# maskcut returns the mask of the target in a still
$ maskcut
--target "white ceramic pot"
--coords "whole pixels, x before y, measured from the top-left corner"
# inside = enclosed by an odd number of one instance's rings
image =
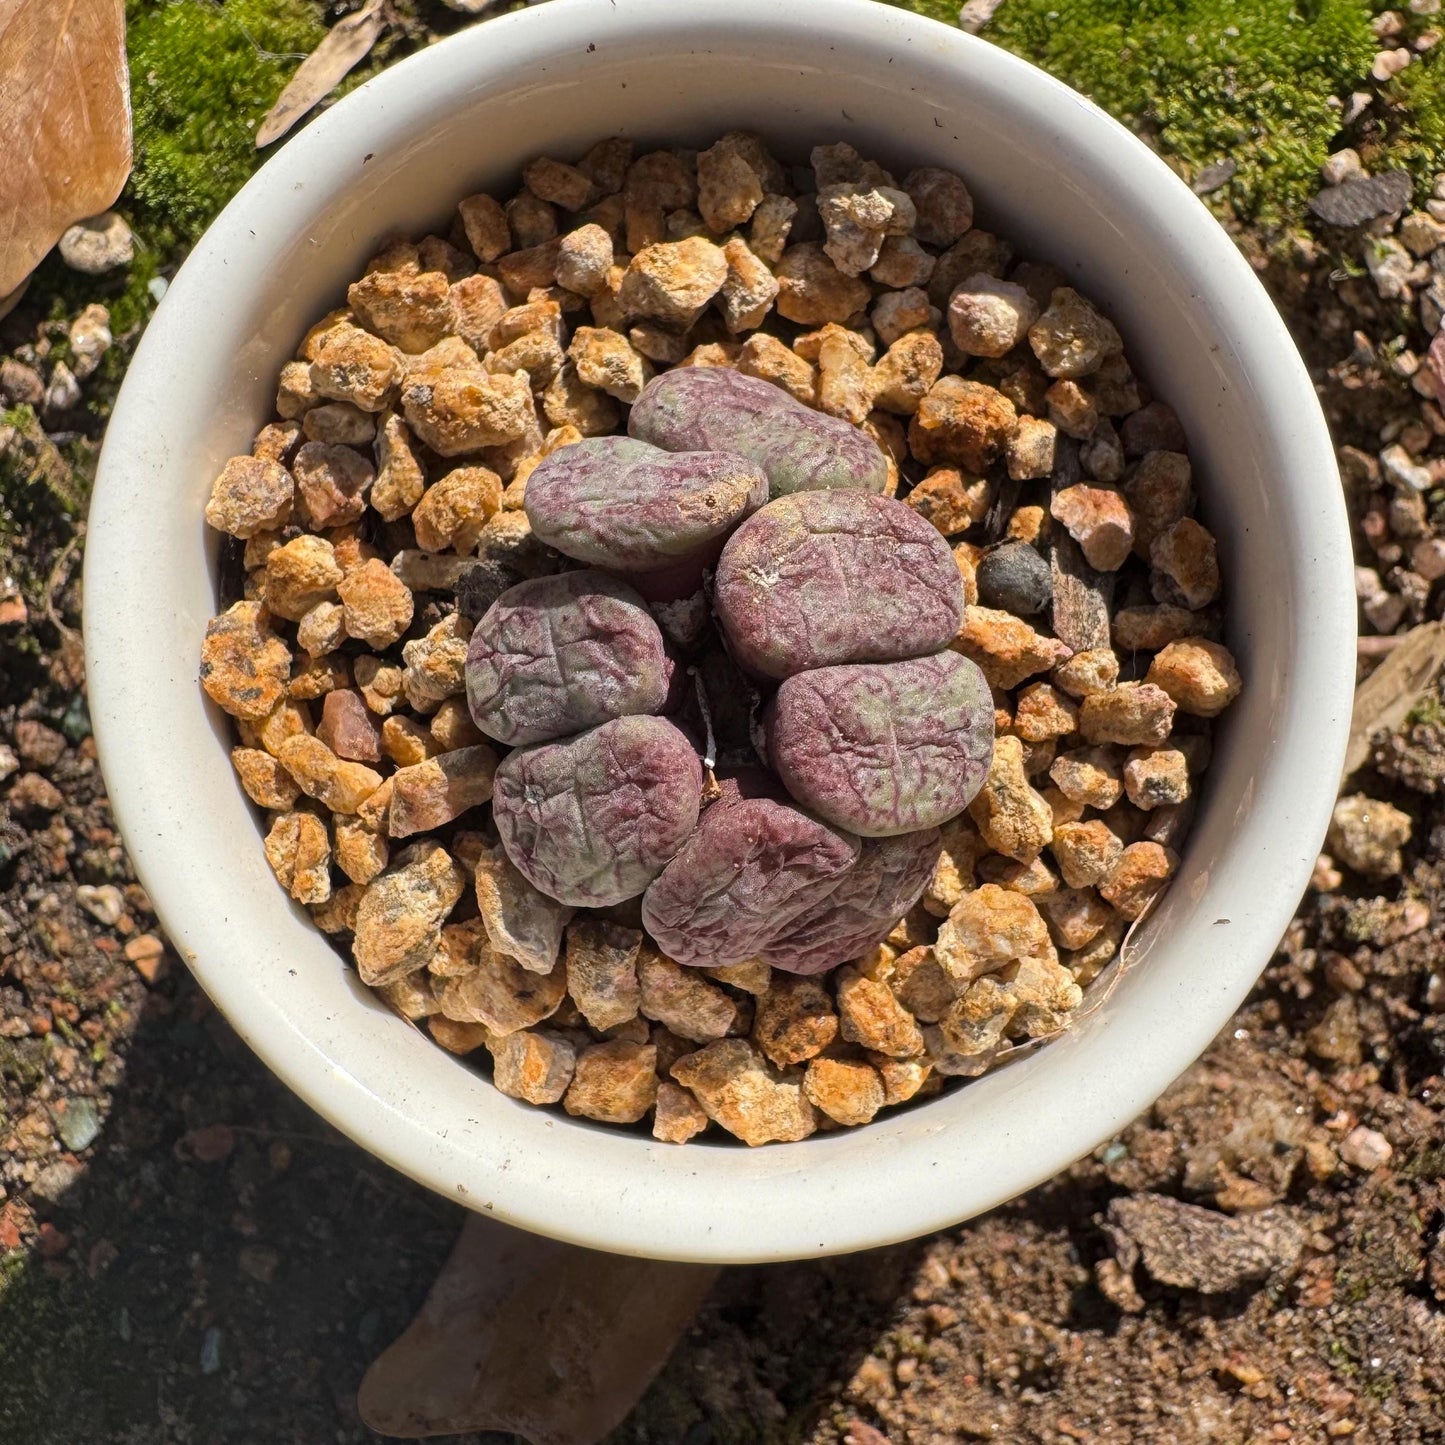
[[[110,424],[91,512],[84,592],[90,700],[105,778],[126,843],[169,936],[238,1033],[314,1108],[376,1155],[445,1196],[526,1228],[597,1248],[691,1261],[766,1261],[872,1247],[952,1224],[1014,1197],[1101,1144],[1148,1106],[1224,1026],[1271,954],[1307,881],[1336,791],[1351,701],[1355,625],[1348,536],[1330,442],[1306,372],[1263,289],[1201,203],[1141,144],[1076,93],[977,38],[866,0],[559,0],[467,31],[397,65],[321,116],[270,160],[205,235],[170,288],[138,350]],[[1137,964],[1082,1027],[1009,1068],[862,1128],[754,1150],[722,1143],[662,1144],[511,1101],[374,1000],[276,884],[264,859],[256,820],[229,765],[230,723],[207,704],[197,683],[198,647],[216,604],[216,548],[201,519],[211,477],[269,415],[278,371],[312,320],[337,303],[383,237],[441,225],[461,195],[516,186],[521,163],[540,154],[572,158],[598,137],[623,132],[644,143],[701,145],[736,126],[759,130],[793,160],[817,142],[846,139],[900,172],[920,163],[957,168],[975,191],[982,223],[1069,272],[1121,327],[1131,357],[1183,417],[1208,522],[1218,533],[1228,593],[1229,635],[1248,687],[1223,724],[1178,878],[1143,933]]]

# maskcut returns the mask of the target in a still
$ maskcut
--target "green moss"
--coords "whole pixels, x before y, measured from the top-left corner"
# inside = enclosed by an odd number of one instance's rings
[[[1039,63],[1153,140],[1161,152],[1191,176],[1207,165],[1230,158],[1239,166],[1228,193],[1238,215],[1268,228],[1296,219],[1305,200],[1318,188],[1318,169],[1339,126],[1339,114],[1328,101],[1346,96],[1367,72],[1377,44],[1368,24],[1373,8],[1366,0],[1051,0],[1008,0],[988,30],[989,38]]]
[[[1405,722],[1407,726],[1421,724],[1438,726],[1445,725],[1445,703],[1438,691],[1430,691],[1420,698],[1412,707],[1406,717]]]
[[[1328,1350],[1329,1359],[1335,1371],[1346,1378],[1352,1378],[1359,1373],[1359,1357],[1353,1352],[1342,1338],[1336,1336],[1329,1339]],[[1341,1293],[1340,1275],[1336,1274],[1336,1294]]]
[[[78,488],[70,466],[40,425],[31,406],[23,405],[0,412],[0,427],[14,431],[0,457],[0,539],[54,523],[57,518],[74,519],[82,514],[88,496],[82,488]]]
[[[0,573],[12,576],[36,615],[47,595],[47,574],[55,556],[73,535],[75,520],[83,514],[89,491],[89,469],[81,475],[45,434],[30,406],[21,406],[0,412],[0,431],[6,434],[7,443],[0,451]],[[37,664],[41,657],[40,636],[34,626],[10,633],[0,646],[0,701],[14,695],[14,689],[23,683],[21,667]],[[15,1058],[13,1046],[0,1046],[0,1073],[8,1072],[8,1060]],[[77,451],[86,443],[76,440]]]
[[[96,1398],[94,1367],[98,1353],[116,1354],[113,1322],[97,1318],[94,1290],[79,1271],[48,1273],[32,1250],[17,1250],[0,1260],[0,1359],[6,1363],[6,1385],[0,1409],[0,1432],[4,1439],[56,1445],[63,1439],[99,1438],[97,1414],[113,1404]],[[65,1411],[56,1411],[56,1380],[68,1382],[74,1391]],[[137,1393],[146,1385],[137,1371]],[[67,1433],[77,1428],[84,1434]]]
[[[1390,0],[1006,0],[983,34],[1076,87],[1145,137],[1189,178],[1213,162],[1232,157],[1239,169],[1225,192],[1214,194],[1213,203],[1227,202],[1240,218],[1273,230],[1298,222],[1304,202],[1319,187],[1318,167],[1338,138],[1341,111],[1330,102],[1371,86],[1368,72],[1379,44],[1368,25],[1373,15],[1397,6]],[[1373,169],[1404,165],[1424,185],[1445,163],[1445,45],[1424,54],[1382,90],[1392,109],[1367,124],[1362,146]],[[950,0],[884,0],[953,24],[959,7]],[[1406,15],[1407,40],[1434,23],[1434,17]]]
[[[127,25],[136,143],[136,166],[128,188],[136,224],[154,250],[168,251],[173,243],[192,242],[259,164],[253,131],[299,63],[319,43],[325,33],[323,4],[310,0],[127,0]]]
[[[1386,86],[1386,93],[1399,107],[1391,134],[1386,141],[1385,150],[1396,162],[1407,166],[1423,180],[1445,168],[1445,56],[1438,47],[1419,58]]]
[[[1401,1178],[1434,1181],[1445,1179],[1445,1145],[1434,1145],[1424,1144],[1398,1164],[1397,1171]]]
[[[44,1077],[42,1051],[33,1040],[13,1041],[0,1039],[0,1075],[8,1078],[24,1089],[34,1088]]]
[[[1388,898],[1353,899],[1346,905],[1340,925],[1343,936],[1351,943],[1379,946],[1390,930],[1399,920],[1399,907]]]

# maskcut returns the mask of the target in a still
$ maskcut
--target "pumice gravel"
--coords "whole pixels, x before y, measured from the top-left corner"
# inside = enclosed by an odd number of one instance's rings
[[[1178,419],[1129,366],[1120,332],[1063,274],[977,226],[966,180],[938,167],[895,176],[840,142],[787,166],[757,136],[731,132],[703,151],[648,151],[609,137],[575,160],[534,159],[517,195],[465,197],[447,234],[389,242],[279,372],[275,418],[215,477],[205,512],[237,582],[202,642],[201,686],[236,723],[235,770],[263,817],[265,854],[279,881],[390,1004],[517,1099],[682,1143],[710,1131],[759,1145],[851,1125],[985,1071],[1013,1049],[1067,1029],[1133,923],[1170,882],[1209,762],[1211,725],[1243,685],[1222,636],[1221,575]]]

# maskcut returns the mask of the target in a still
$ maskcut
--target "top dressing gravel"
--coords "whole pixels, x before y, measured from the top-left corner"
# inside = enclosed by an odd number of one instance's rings
[[[758,137],[732,132],[706,150],[635,153],[626,139],[604,139],[577,161],[533,160],[515,197],[466,197],[448,235],[389,243],[280,371],[275,418],[215,479],[206,511],[242,581],[206,631],[201,685],[236,722],[235,770],[265,818],[265,853],[281,885],[348,951],[362,979],[445,1048],[486,1064],[504,1094],[681,1143],[715,1127],[752,1145],[858,1124],[1066,1028],[1125,935],[1171,878],[1209,759],[1209,724],[1242,687],[1221,633],[1219,566],[1177,418],[1131,371],[1118,330],[1049,265],[1016,259],[1007,240],[975,227],[966,181],[937,167],[895,177],[845,144],[816,146],[807,167],[786,168]]]

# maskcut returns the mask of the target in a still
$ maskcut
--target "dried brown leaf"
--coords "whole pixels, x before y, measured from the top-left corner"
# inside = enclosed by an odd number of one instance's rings
[[[1088,564],[1080,547],[1061,525],[1051,527],[1049,553],[1053,583],[1051,618],[1054,634],[1076,652],[1108,648],[1111,642],[1110,619],[1115,580],[1114,574],[1099,572]],[[1083,480],[1077,440],[1061,436],[1058,440],[1050,483],[1051,495],[1056,495]],[[1017,500],[1017,492],[1008,504],[1010,514]],[[1000,535],[1007,524],[1007,516],[1000,523]]]
[[[312,54],[304,60],[258,128],[255,139],[256,148],[260,149],[278,139],[331,92],[348,73],[369,54],[387,23],[383,10],[384,0],[370,0],[363,8],[337,22]]]
[[[125,52],[123,0],[0,0],[0,217],[0,298],[14,292],[71,224],[105,210],[118,196],[131,167],[131,125]]]
[[[357,1395],[358,1414],[378,1434],[406,1439],[494,1430],[512,1432],[540,1445],[591,1445],[623,1422],[676,1345],[717,1276],[717,1269],[606,1254],[536,1237],[472,1213],[412,1325],[370,1366]]]
[[[1399,726],[1422,695],[1434,682],[1445,665],[1445,622],[1433,621],[1416,626],[1356,690],[1344,770],[1345,777],[1357,770],[1368,759],[1372,737],[1380,730]]]
[[[22,299],[28,288],[30,278],[27,277],[21,284],[8,294],[0,297],[0,319],[4,318]]]
[[[1108,648],[1111,642],[1110,609],[1115,583],[1115,575],[1097,571],[1088,564],[1078,543],[1060,526],[1055,526],[1049,550],[1052,577],[1052,600],[1051,621],[1054,634],[1076,652]]]

